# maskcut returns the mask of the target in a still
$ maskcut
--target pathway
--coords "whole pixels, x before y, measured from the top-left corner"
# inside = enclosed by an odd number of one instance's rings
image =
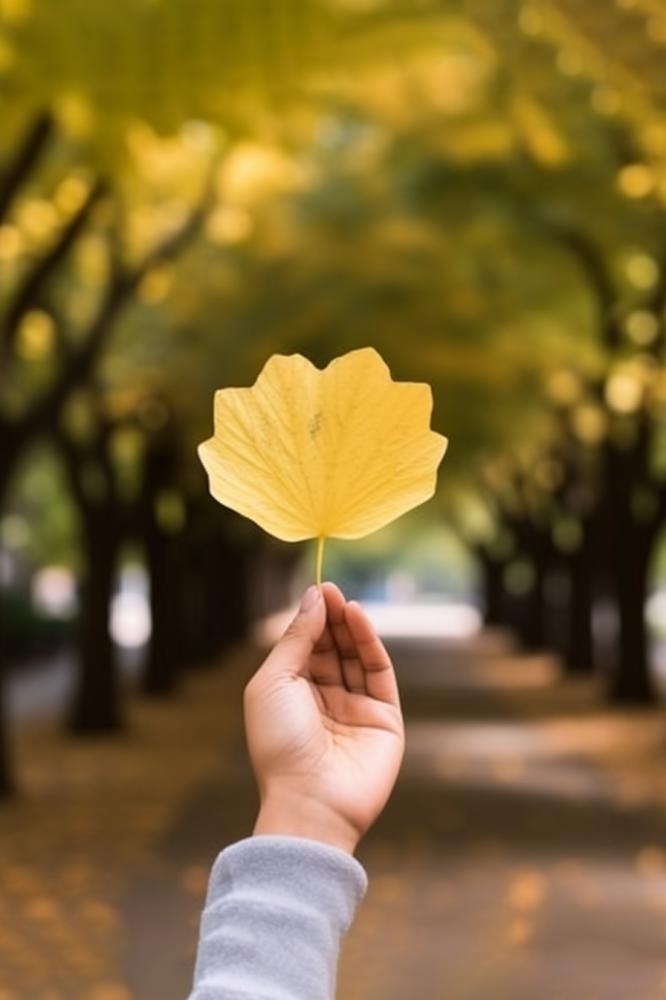
[[[545,657],[517,657],[501,634],[462,640],[391,639],[405,710],[408,750],[396,790],[384,814],[358,851],[371,885],[344,947],[339,978],[338,1000],[648,1000],[666,999],[666,732],[658,712],[617,713],[602,709],[593,685],[557,681],[555,665]],[[199,913],[211,861],[219,848],[249,832],[256,797],[245,756],[241,719],[241,691],[259,656],[240,650],[225,670],[192,675],[181,702],[133,706],[130,738],[85,745],[60,740],[52,726],[25,728],[20,743],[25,799],[0,813],[0,1000],[185,1000],[190,982]]]

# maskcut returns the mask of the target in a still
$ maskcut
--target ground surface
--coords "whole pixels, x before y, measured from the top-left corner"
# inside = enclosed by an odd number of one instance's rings
[[[666,730],[659,712],[616,713],[603,709],[593,685],[557,682],[554,664],[545,658],[515,656],[503,636],[485,635],[465,641],[392,640],[407,724],[408,751],[393,799],[357,855],[368,871],[371,887],[344,946],[339,978],[338,1000],[655,1000],[666,997]],[[23,799],[0,811],[0,1000],[184,1000],[189,989],[199,914],[210,864],[220,847],[247,834],[256,804],[245,756],[240,713],[242,687],[259,654],[240,650],[224,669],[192,675],[178,703],[132,704],[129,735],[122,741],[64,742],[49,715],[21,726],[18,738]]]

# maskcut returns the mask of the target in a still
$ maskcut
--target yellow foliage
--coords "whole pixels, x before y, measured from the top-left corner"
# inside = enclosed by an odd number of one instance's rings
[[[519,133],[525,145],[536,161],[547,167],[557,167],[568,161],[570,154],[564,136],[556,126],[554,118],[549,114],[541,103],[526,95],[521,95],[515,100],[514,115]]]
[[[52,318],[46,313],[40,310],[30,310],[25,315],[19,328],[17,351],[18,355],[24,359],[30,361],[42,360],[52,352],[55,340],[55,328]]]

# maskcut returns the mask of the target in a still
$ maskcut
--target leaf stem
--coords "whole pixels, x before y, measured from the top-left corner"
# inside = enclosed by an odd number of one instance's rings
[[[316,564],[316,584],[321,586],[322,580],[323,560],[324,552],[325,536],[320,536],[317,543]]]

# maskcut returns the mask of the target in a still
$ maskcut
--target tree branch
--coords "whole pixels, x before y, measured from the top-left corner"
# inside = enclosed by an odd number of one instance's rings
[[[655,316],[659,325],[659,331],[653,342],[649,346],[649,353],[656,358],[659,359],[666,344],[666,242],[662,249],[658,263],[659,271],[659,278],[646,305]]]
[[[52,428],[51,437],[61,458],[63,467],[73,496],[81,512],[86,511],[91,504],[85,491],[81,475],[82,466],[87,457],[82,449],[75,444],[66,431],[56,424]]]
[[[49,278],[67,254],[85,226],[95,205],[104,192],[105,184],[99,180],[91,189],[83,203],[64,228],[54,244],[35,264],[28,272],[19,286],[9,307],[1,329],[0,362],[8,358],[13,349],[21,318],[34,304]]]
[[[51,115],[45,112],[39,115],[28,130],[20,147],[0,179],[0,225],[4,221],[16,192],[35,166],[54,130],[54,124]]]
[[[550,227],[552,232],[558,241],[573,254],[596,296],[602,333],[606,347],[613,348],[619,346],[621,335],[615,310],[617,298],[617,293],[609,273],[602,253],[595,243],[583,232],[573,227],[557,224]]]
[[[143,278],[156,265],[174,257],[198,231],[206,215],[209,199],[208,187],[204,196],[198,206],[176,232],[169,235],[148,254],[141,263],[131,270],[116,269],[96,315],[89,328],[81,346],[70,353],[68,361],[53,386],[33,406],[22,422],[26,433],[31,433],[55,420],[60,408],[69,395],[88,375],[111,332],[113,324],[122,308],[130,299]]]

